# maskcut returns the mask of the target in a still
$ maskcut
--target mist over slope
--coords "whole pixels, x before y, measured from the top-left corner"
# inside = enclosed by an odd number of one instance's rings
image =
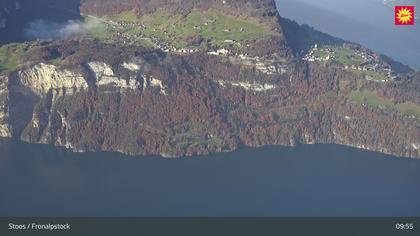
[[[2,0],[0,3],[0,45],[9,42],[21,42],[29,39],[27,31],[36,28],[30,27],[43,22],[47,24],[65,25],[70,20],[79,20],[81,19],[79,10],[80,0]],[[35,33],[42,33],[40,32],[32,32]]]
[[[24,31],[25,36],[29,39],[42,40],[61,39],[78,36],[82,36],[87,34],[91,30],[101,23],[98,21],[89,21],[87,22],[79,20],[71,20],[64,22],[59,23],[50,21],[46,21],[42,19],[38,19],[29,22],[25,28]]]

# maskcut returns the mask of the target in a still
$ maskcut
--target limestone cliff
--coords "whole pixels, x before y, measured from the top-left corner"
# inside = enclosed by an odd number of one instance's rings
[[[72,72],[68,70],[57,70],[56,66],[41,63],[30,68],[25,69],[18,72],[19,81],[22,85],[31,89],[36,93],[40,95],[46,94],[51,90],[56,90],[60,89],[67,90],[75,90],[87,88],[88,84],[81,74],[76,72]]]
[[[0,137],[11,137],[12,133],[10,128],[9,111],[9,106],[8,102],[9,98],[8,81],[8,78],[5,76],[0,76]]]
[[[300,143],[338,143],[408,157],[419,157],[419,132],[414,123],[396,119],[378,110],[365,108],[361,109],[339,97],[331,101],[331,96],[340,90],[334,85],[342,75],[324,71],[318,76],[317,67],[309,67],[306,72],[295,65],[288,65],[286,73],[266,74],[243,65],[220,63],[219,58],[211,55],[168,56],[164,59],[152,58],[142,60],[122,61],[113,65],[98,61],[87,62],[86,67],[63,68],[42,63],[24,68],[9,76],[10,83],[6,77],[2,77],[2,111],[1,136],[15,136],[29,142],[49,144],[66,147],[76,151],[93,151],[100,150],[117,151],[129,154],[159,154],[165,156],[204,154],[211,152],[233,150],[241,146],[258,146],[271,144],[284,145],[296,145]],[[7,104],[11,104],[15,108],[9,120]],[[301,99],[312,94],[317,94],[316,99]],[[14,121],[17,116],[25,120],[24,124]],[[15,104],[20,100],[26,101],[25,106]],[[361,117],[376,117],[361,121]],[[154,65],[154,60],[162,60]],[[31,111],[23,116],[26,110]]]

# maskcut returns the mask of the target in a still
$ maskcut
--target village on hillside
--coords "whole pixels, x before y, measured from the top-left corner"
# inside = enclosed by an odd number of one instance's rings
[[[341,46],[318,46],[316,43],[307,54],[303,58],[304,61],[322,63],[338,67],[362,76],[366,79],[378,82],[388,82],[396,79],[397,77],[396,73],[392,70],[390,65],[380,60],[379,56],[367,50],[360,49],[350,44],[344,44]]]

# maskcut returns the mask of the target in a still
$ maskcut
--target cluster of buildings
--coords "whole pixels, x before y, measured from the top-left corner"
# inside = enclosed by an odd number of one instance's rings
[[[150,40],[154,44],[160,49],[165,52],[181,54],[189,54],[197,52],[201,49],[200,48],[191,46],[190,47],[178,48],[163,40],[159,37],[151,35],[145,35],[141,32],[146,29],[146,26],[140,23],[130,23],[110,21],[103,21],[106,25],[106,31],[116,32],[114,35],[118,41],[123,44],[129,45],[144,39]],[[268,59],[263,57],[255,56],[251,56],[245,53],[239,53],[231,47],[227,46],[216,50],[207,52],[209,55],[226,56],[230,58],[233,63],[238,63],[254,67],[259,71],[265,74],[283,74],[287,72],[287,67],[278,61]],[[242,45],[234,40],[228,39],[223,42],[230,45]],[[137,33],[129,33],[130,28],[133,30],[138,29]],[[168,32],[163,32],[164,34],[168,34]]]
[[[106,24],[106,30],[111,31],[116,31],[115,35],[120,43],[129,45],[141,40],[148,39],[160,49],[165,52],[168,52],[181,54],[196,53],[199,49],[195,47],[177,48],[171,45],[167,42],[158,37],[151,35],[144,35],[141,31],[147,28],[145,25],[140,23],[127,23],[123,22],[107,21]],[[127,29],[139,29],[139,34],[134,34],[127,32]],[[166,34],[168,33],[164,32]]]
[[[321,62],[325,62],[330,60],[334,58],[333,52],[328,49],[319,49],[317,44],[315,44],[313,48],[303,57],[303,60],[311,62],[317,62],[315,61]],[[314,54],[320,50],[325,51],[327,55],[324,57],[320,57]]]
[[[377,56],[366,51],[350,48],[352,55],[348,55],[349,59],[350,60],[354,59],[354,61],[363,61],[360,64],[354,63],[345,64],[341,63],[335,63],[341,65],[344,69],[349,70],[364,72],[373,72],[384,77],[380,82],[388,82],[389,80],[393,80],[397,77],[393,71],[392,72],[391,66],[381,61]],[[313,48],[303,57],[303,60],[311,62],[326,62],[328,61],[337,62],[337,59],[335,55],[336,51],[332,48],[319,48],[316,43]],[[371,76],[366,75],[366,79],[373,80]]]

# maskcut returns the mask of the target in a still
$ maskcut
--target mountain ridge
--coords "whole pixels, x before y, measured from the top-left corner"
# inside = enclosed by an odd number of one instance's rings
[[[7,45],[0,48],[0,136],[17,138],[29,142],[63,146],[76,151],[116,151],[132,155],[158,154],[169,157],[235,150],[243,146],[285,145],[294,146],[300,143],[337,143],[401,156],[418,158],[420,154],[419,109],[419,74],[394,62],[384,60],[377,54],[358,45],[335,39],[307,27],[302,27],[279,16],[271,1],[237,1],[253,9],[257,5],[268,6],[267,14],[251,14],[246,11],[217,10],[216,5],[224,6],[223,1],[189,1],[193,5],[179,6],[156,13],[153,3],[144,13],[129,5],[118,9],[105,7],[100,11],[94,7],[98,0],[82,1],[81,12],[86,21],[95,21],[94,27],[85,27],[82,33],[66,38]],[[143,0],[126,1],[133,4],[148,2]],[[164,7],[176,0],[161,1]],[[174,24],[166,24],[169,18]]]

